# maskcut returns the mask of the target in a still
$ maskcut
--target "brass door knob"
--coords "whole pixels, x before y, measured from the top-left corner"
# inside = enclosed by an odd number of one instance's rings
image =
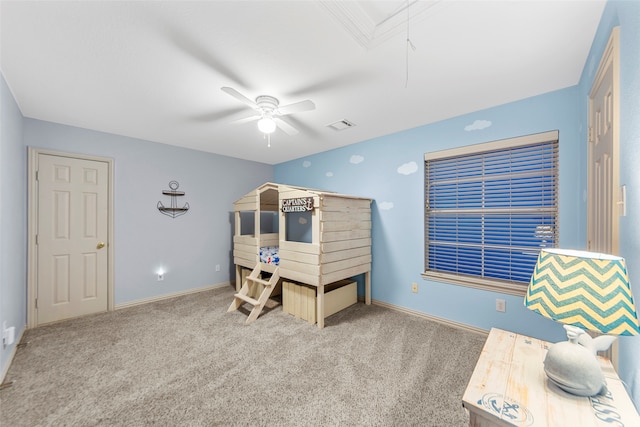
[[[105,243],[103,242],[99,242],[97,245],[97,249],[102,249],[105,245]]]

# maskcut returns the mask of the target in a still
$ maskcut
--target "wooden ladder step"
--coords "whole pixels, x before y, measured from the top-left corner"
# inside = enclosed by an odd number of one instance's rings
[[[269,280],[265,280],[260,278],[255,278],[247,276],[245,280],[250,281],[261,284],[265,286],[271,286],[271,282]]]
[[[275,268],[269,280],[265,280],[257,278],[261,271],[260,263],[257,263],[250,276],[246,277],[245,282],[239,292],[234,295],[234,299],[227,311],[229,312],[237,310],[241,306],[243,301],[251,304],[253,307],[245,323],[248,324],[257,319],[279,280],[279,267]],[[249,282],[261,284],[265,286],[257,300],[247,295],[249,292],[250,287]]]
[[[247,295],[241,293],[237,293],[233,296],[236,298],[244,301],[251,304],[251,305],[256,306],[259,304],[258,300],[255,299]]]

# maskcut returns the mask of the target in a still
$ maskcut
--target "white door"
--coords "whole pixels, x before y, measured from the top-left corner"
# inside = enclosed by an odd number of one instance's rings
[[[37,280],[36,299],[37,325],[108,310],[108,257],[109,165],[105,162],[39,153],[37,177]]]
[[[618,29],[614,28],[602,57],[589,98],[588,182],[588,194],[587,229],[588,247],[591,251],[618,255],[619,250],[619,161],[619,126],[618,99],[619,93],[618,72]],[[617,342],[602,355],[610,359],[617,370]]]
[[[617,92],[617,58],[616,51],[617,30],[615,28],[602,59],[591,92],[589,100],[588,189],[588,246],[591,251],[613,254],[618,254],[619,216],[618,200],[619,184],[619,166]]]
[[[593,251],[611,254],[618,250],[614,246],[614,235],[617,235],[617,225],[615,204],[617,200],[615,177],[617,159],[615,158],[613,138],[613,131],[611,118],[613,97],[611,74],[610,69],[606,78],[597,89],[591,101],[590,127],[591,139],[589,144],[590,174],[590,198],[589,249]]]

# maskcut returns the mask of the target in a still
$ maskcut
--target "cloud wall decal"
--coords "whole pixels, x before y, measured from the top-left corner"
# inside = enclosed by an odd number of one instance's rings
[[[486,120],[475,120],[473,123],[468,125],[464,127],[464,130],[467,131],[481,130],[491,126],[493,122]]]
[[[364,161],[364,157],[360,155],[352,155],[350,158],[350,163],[354,164],[358,164]]]
[[[397,172],[400,174],[405,175],[409,175],[417,172],[418,168],[418,166],[416,162],[412,161],[412,162],[405,163],[398,167]]]

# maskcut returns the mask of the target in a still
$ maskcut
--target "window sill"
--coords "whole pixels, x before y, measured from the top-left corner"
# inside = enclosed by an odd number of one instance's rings
[[[486,279],[433,272],[426,271],[421,274],[424,279],[447,283],[478,289],[523,297],[526,294],[527,286],[504,281]]]

